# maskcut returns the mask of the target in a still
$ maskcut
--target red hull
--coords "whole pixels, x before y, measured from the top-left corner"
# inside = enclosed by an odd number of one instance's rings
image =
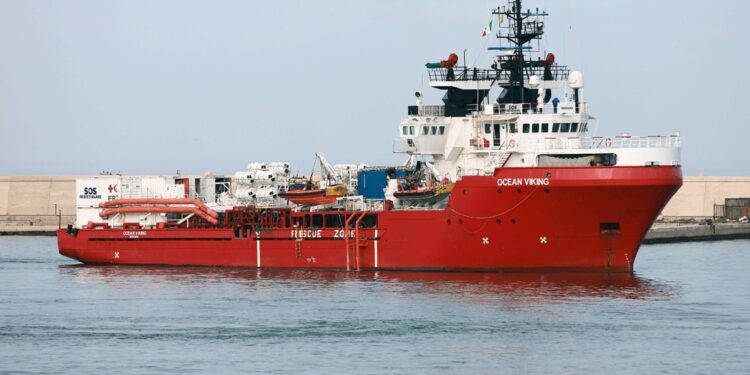
[[[677,167],[560,167],[554,168],[501,168],[492,176],[468,176],[457,182],[445,210],[377,211],[377,226],[373,228],[347,229],[337,228],[280,228],[243,236],[228,228],[198,229],[81,229],[75,236],[63,230],[58,232],[58,246],[61,254],[85,263],[98,264],[129,264],[358,269],[445,270],[500,270],[511,271],[549,269],[631,271],[641,241],[658,214],[682,183],[681,169]]]

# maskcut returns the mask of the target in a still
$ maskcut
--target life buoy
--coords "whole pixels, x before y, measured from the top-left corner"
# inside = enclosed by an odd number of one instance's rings
[[[516,141],[513,139],[511,139],[508,144],[510,148],[515,148],[516,146]]]
[[[612,140],[611,138],[607,138],[606,137],[605,142],[606,147],[610,147],[612,144]]]

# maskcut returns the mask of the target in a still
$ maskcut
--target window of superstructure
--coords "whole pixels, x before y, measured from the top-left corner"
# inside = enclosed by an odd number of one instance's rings
[[[528,123],[524,123],[523,126],[523,133],[529,133],[530,129],[530,124]]]
[[[423,135],[428,135],[429,133],[429,126],[423,126]]]
[[[587,123],[582,123],[581,126],[581,132],[587,132]]]
[[[510,124],[509,122],[510,133],[517,133],[518,131],[516,124],[511,122]]]
[[[574,132],[574,133],[578,132],[578,125],[580,124],[576,123],[572,123],[571,126],[570,132]]]
[[[553,123],[552,132],[555,133],[559,132],[560,127],[560,123]]]
[[[549,131],[549,124],[547,123],[542,123],[541,126],[541,132],[544,133],[548,133]]]
[[[320,228],[323,227],[324,219],[323,220],[323,215],[319,214],[316,214],[312,216],[312,227],[316,228]]]
[[[432,126],[431,129],[431,135],[436,135],[437,133],[437,126]]]
[[[415,128],[414,126],[410,126],[409,129],[409,135],[414,135],[415,133]]]
[[[485,123],[484,126],[484,134],[491,134],[492,123]]]
[[[439,135],[443,135],[445,131],[445,126],[439,126],[438,131]]]
[[[570,128],[570,123],[562,123],[560,132],[564,132],[565,133],[569,132]]]
[[[340,228],[344,227],[345,218],[341,215],[337,214],[330,214],[325,216],[326,226],[326,227],[333,228]]]
[[[539,124],[537,123],[533,123],[532,126],[532,133],[538,133],[539,131]]]
[[[402,134],[404,135],[408,135],[408,128],[407,126],[403,126],[402,130]]]

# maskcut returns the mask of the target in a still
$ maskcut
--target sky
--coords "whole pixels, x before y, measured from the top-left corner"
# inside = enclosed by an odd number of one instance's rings
[[[0,0],[0,175],[90,175],[105,170],[122,174],[229,173],[244,169],[249,161],[289,161],[299,173],[310,173],[316,152],[321,152],[333,163],[401,164],[406,157],[391,152],[399,123],[414,100],[414,91],[423,90],[427,103],[439,104],[442,92],[429,88],[423,63],[437,61],[466,49],[468,65],[487,67],[492,57],[481,34],[490,17],[490,9],[501,3],[484,0],[262,1],[81,1]],[[547,9],[545,49],[556,54],[558,62],[582,71],[586,80],[583,95],[598,122],[597,135],[615,134],[652,135],[681,131],[684,175],[750,175],[747,149],[750,138],[750,70],[750,23],[746,22],[750,1],[638,0],[525,0],[524,7]]]

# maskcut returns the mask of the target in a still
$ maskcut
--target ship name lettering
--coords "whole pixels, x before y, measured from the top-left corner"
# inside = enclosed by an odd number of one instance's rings
[[[501,178],[497,180],[498,186],[524,186],[522,185],[531,186],[548,186],[550,182],[548,178]]]
[[[140,236],[144,236],[147,234],[146,231],[123,231],[123,236],[127,236],[131,238],[137,238]]]

